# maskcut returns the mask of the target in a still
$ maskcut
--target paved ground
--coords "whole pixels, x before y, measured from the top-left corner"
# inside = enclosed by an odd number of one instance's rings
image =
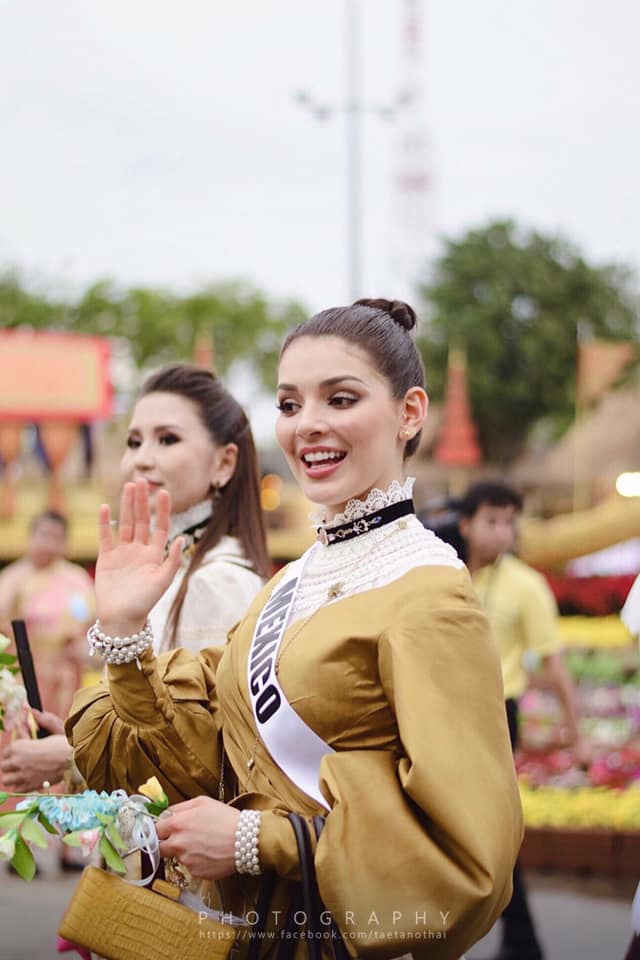
[[[629,938],[630,904],[636,884],[629,882],[616,884],[595,878],[543,876],[537,874],[528,876],[532,907],[547,951],[546,960],[622,960]],[[0,867],[0,960],[54,960],[61,957],[55,951],[55,932],[58,921],[77,881],[76,876],[57,873],[53,854],[49,850],[40,874],[28,890],[20,879],[9,875],[4,868]],[[494,932],[468,954],[468,960],[483,960],[491,955],[498,940]]]
[[[531,874],[527,878],[531,907],[542,944],[545,948],[545,960],[623,960],[630,938],[630,907],[636,885],[634,881],[619,881],[615,883],[602,878]],[[467,954],[468,960],[484,960],[491,957],[499,942],[498,932],[495,927],[490,935],[478,944]]]

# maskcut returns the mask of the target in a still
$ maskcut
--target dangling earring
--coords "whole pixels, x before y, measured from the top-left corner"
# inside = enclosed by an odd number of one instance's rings
[[[211,497],[212,501],[212,505],[214,506],[218,503],[222,496],[221,492],[221,488],[220,483],[216,482],[212,484],[212,493]]]

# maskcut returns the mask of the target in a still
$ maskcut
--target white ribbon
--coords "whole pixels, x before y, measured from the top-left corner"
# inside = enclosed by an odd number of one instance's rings
[[[134,822],[130,832],[126,839],[128,846],[125,856],[140,850],[148,856],[151,862],[151,869],[149,873],[137,880],[127,877],[126,881],[134,885],[144,886],[155,876],[160,862],[159,843],[156,826],[156,818],[149,814],[146,808],[147,798],[142,795],[128,796],[124,790],[113,791],[124,802],[118,814],[130,811],[134,817]],[[249,926],[246,920],[231,913],[209,908],[198,895],[188,890],[182,890],[178,900],[187,908],[203,916],[207,916],[221,923],[233,926]]]
[[[134,817],[134,822],[129,836],[124,838],[129,845],[125,856],[139,850],[146,854],[151,862],[151,872],[137,880],[126,878],[128,882],[134,885],[144,886],[155,876],[160,862],[159,842],[154,818],[147,812],[146,805],[149,799],[141,795],[128,796],[124,790],[113,792],[124,800],[118,815],[131,811]]]
[[[281,643],[290,618],[304,566],[315,549],[315,545],[299,559],[289,566],[284,576],[273,590],[257,621],[247,663],[249,694],[258,733],[272,758],[294,784],[326,810],[328,804],[319,789],[319,770],[322,757],[335,751],[308,726],[290,705],[280,685],[275,668]]]

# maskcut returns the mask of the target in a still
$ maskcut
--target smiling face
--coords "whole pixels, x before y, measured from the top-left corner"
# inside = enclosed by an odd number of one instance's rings
[[[402,481],[403,450],[407,438],[400,435],[403,428],[409,428],[412,435],[420,428],[426,409],[426,395],[417,387],[404,398],[394,399],[388,381],[374,367],[367,352],[336,336],[300,336],[288,346],[281,359],[279,369],[277,439],[304,494],[312,501],[326,507],[327,520],[342,510],[349,499],[362,498],[374,487],[385,490],[393,480]],[[416,390],[424,399],[422,413],[414,402]]]
[[[137,401],[128,431],[127,447],[121,461],[121,474],[123,481],[143,478],[148,482],[152,510],[159,490],[163,488],[170,493],[172,513],[180,513],[208,498],[214,483],[225,484],[233,472],[225,469],[230,445],[226,447],[215,444],[199,415],[197,406],[190,400],[177,394],[165,392],[151,392]]]

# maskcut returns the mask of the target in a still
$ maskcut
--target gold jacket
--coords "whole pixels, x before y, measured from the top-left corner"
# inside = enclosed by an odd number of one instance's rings
[[[335,751],[321,761],[321,788],[330,812],[315,854],[319,888],[353,955],[392,958],[410,950],[415,959],[454,960],[488,931],[511,897],[511,874],[522,837],[521,809],[507,729],[499,660],[466,569],[420,565],[386,586],[324,605],[302,626],[292,622],[283,638],[279,680],[293,708]],[[216,798],[224,743],[227,797],[237,806],[263,809],[259,848],[261,866],[281,878],[275,903],[286,903],[288,882],[298,877],[297,849],[286,812],[292,809],[309,816],[324,812],[289,780],[258,741],[247,689],[247,657],[257,617],[273,590],[273,580],[258,596],[224,648],[208,649],[196,657],[181,649],[157,658],[145,652],[141,671],[133,664],[109,667],[108,683],[78,693],[66,727],[78,765],[91,788],[134,792],[150,776],[157,775],[172,803],[206,793]],[[255,899],[257,880],[235,877],[220,885],[223,908],[242,913]]]

